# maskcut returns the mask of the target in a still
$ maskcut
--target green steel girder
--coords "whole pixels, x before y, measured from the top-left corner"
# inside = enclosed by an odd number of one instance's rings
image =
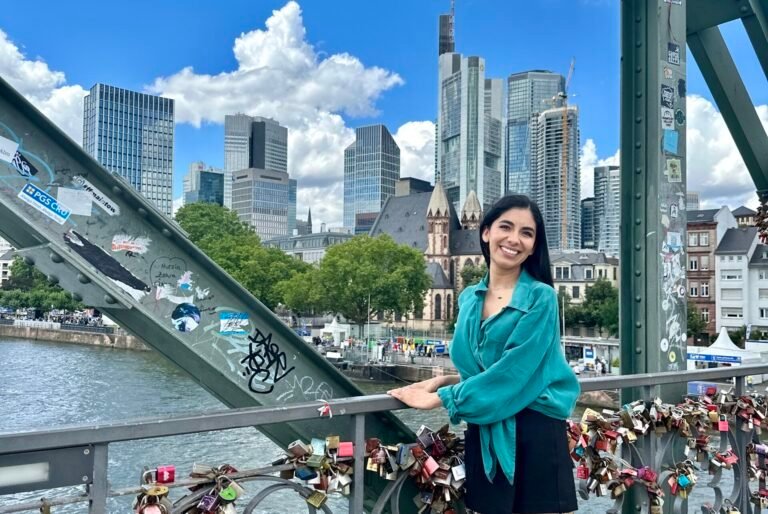
[[[132,188],[126,181],[103,168],[7,83],[0,78],[0,235],[11,242],[23,257],[56,282],[87,303],[96,306],[186,372],[204,388],[230,407],[273,406],[362,395],[361,390],[189,241],[183,231]],[[293,440],[337,434],[347,441],[354,438],[354,428],[345,417],[323,418],[260,427],[261,431],[283,448]],[[391,412],[381,412],[365,416],[365,432],[388,443],[413,441],[416,436]],[[366,476],[367,505],[372,505],[386,484]],[[416,510],[409,497],[399,505],[403,513]]]
[[[708,85],[718,107],[758,191],[768,191],[768,138],[720,31],[716,26],[688,35],[688,45]]]
[[[767,79],[768,79],[768,0],[750,0],[752,12],[751,16],[743,16],[742,22],[749,37],[757,56],[759,62]]]
[[[688,34],[694,33],[704,29],[717,26],[752,14],[750,0],[689,0],[686,11],[686,29]]]

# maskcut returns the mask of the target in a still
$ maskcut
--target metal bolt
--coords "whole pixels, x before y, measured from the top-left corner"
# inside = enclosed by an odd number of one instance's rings
[[[640,200],[642,197],[641,193],[636,193],[635,198],[638,200]]]
[[[121,188],[117,186],[113,186],[112,188],[112,192],[117,195],[121,195],[122,194],[122,190]]]
[[[635,44],[636,48],[640,48],[642,46],[642,42],[641,41],[637,41]]]
[[[81,273],[79,273],[77,277],[79,282],[83,284],[87,284],[91,282],[90,278]]]
[[[635,324],[636,328],[642,328],[642,323],[639,321],[638,320]]]
[[[637,354],[641,354],[642,352],[642,348],[640,347],[636,347],[635,349],[635,353]]]
[[[635,272],[634,272],[636,277],[640,277],[642,274],[641,270],[635,270]]]
[[[636,116],[635,122],[638,124],[642,123],[643,119],[642,117],[638,116],[637,118]]]
[[[90,454],[90,450],[87,448],[83,450],[83,454],[85,455],[89,455]]]
[[[53,253],[53,251],[50,255],[50,259],[55,263],[61,263],[63,262],[63,258],[59,255],[57,253]]]
[[[110,295],[108,295],[108,294],[104,296],[104,302],[111,305],[117,303],[116,299]]]
[[[643,95],[642,91],[638,91],[637,93],[636,91],[636,96],[637,98],[641,98]]]
[[[72,298],[76,301],[82,301],[82,299],[83,299],[81,295],[77,293],[71,293]]]
[[[641,167],[637,167],[635,170],[636,174],[640,174],[642,173],[642,169]]]
[[[172,234],[170,230],[166,228],[163,228],[161,232],[162,232],[163,236],[168,237],[170,237]]]
[[[642,146],[642,142],[639,141],[635,143],[635,147],[636,149],[640,149]]]
[[[90,478],[86,475],[83,475],[82,477],[82,481],[84,482],[88,482],[88,478]]]
[[[635,224],[637,225],[641,225],[641,220],[642,219],[638,218],[635,220]]]
[[[749,12],[749,8],[746,6],[742,6],[740,9],[741,13],[747,14],[745,13]]]
[[[643,299],[639,295],[635,297],[635,301],[639,303]]]
[[[636,251],[640,251],[641,249],[641,245],[636,243],[635,248]]]
[[[47,281],[52,284],[57,284],[59,281],[58,277],[57,277],[54,275],[48,275],[47,277]]]
[[[641,17],[636,15],[635,20],[636,23],[640,23],[641,21]]]
[[[638,512],[639,512],[643,509],[642,508],[640,504],[636,504],[635,506],[635,510]]]
[[[142,207],[140,207],[137,211],[140,216],[145,217],[147,216],[148,212]]]
[[[642,72],[642,68],[641,66],[637,66],[635,70],[637,74]]]

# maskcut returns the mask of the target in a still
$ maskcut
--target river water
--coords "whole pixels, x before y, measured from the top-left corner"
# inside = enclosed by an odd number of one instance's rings
[[[54,343],[0,339],[0,431],[25,431],[74,424],[92,424],[133,420],[137,418],[197,413],[226,409],[224,405],[156,353]],[[242,470],[264,466],[283,453],[281,449],[253,428],[231,430],[111,444],[109,450],[109,480],[113,489],[138,485],[142,467],[174,463],[178,475],[185,477],[194,462],[215,465],[227,462]],[[283,492],[271,495],[258,512],[280,514],[305,512],[306,504],[294,493]],[[414,430],[422,424],[437,428],[448,421],[443,410],[421,411],[408,409],[395,412]],[[715,500],[712,490],[702,486],[708,479],[704,470],[689,502],[690,513],[699,511],[698,504]],[[604,512],[613,504],[610,500],[593,497],[586,501],[579,499],[580,511],[593,513]],[[109,512],[130,512],[131,497],[110,498]],[[41,497],[40,492],[0,497],[0,506]],[[335,513],[348,512],[347,499],[332,495],[328,503]],[[87,513],[85,504],[54,508],[55,513]],[[361,382],[360,387],[368,393],[380,393],[392,386]],[[80,489],[63,488],[44,493],[49,497],[66,495]],[[723,474],[724,492],[729,493],[733,482],[729,474]],[[254,481],[243,484],[250,495],[261,489]],[[182,492],[176,489],[171,498],[177,498]],[[463,427],[453,427],[459,433]]]

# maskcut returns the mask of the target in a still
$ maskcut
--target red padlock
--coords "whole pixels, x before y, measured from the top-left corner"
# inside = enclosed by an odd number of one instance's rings
[[[172,483],[175,481],[175,465],[166,465],[164,466],[158,466],[156,471],[157,483],[161,484]]]

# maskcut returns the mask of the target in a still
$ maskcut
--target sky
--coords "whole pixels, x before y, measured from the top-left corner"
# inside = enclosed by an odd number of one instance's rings
[[[82,141],[82,98],[96,82],[171,97],[177,102],[174,160],[174,199],[181,196],[182,178],[193,160],[223,168],[223,115],[239,112],[274,118],[289,128],[289,174],[298,180],[298,216],[303,219],[311,206],[314,225],[341,226],[343,204],[343,151],[354,139],[354,128],[375,123],[385,123],[401,148],[401,175],[434,181],[434,123],[437,107],[437,19],[451,6],[448,0],[390,0],[386,2],[347,0],[274,1],[270,0],[196,0],[134,1],[129,4],[80,0],[75,10],[67,3],[48,1],[20,2],[0,13],[0,74],[78,142]],[[456,50],[466,55],[478,55],[486,59],[486,76],[505,78],[511,73],[542,68],[566,75],[572,58],[576,69],[569,87],[570,103],[579,106],[583,198],[592,194],[592,166],[618,162],[619,130],[619,0],[456,0]],[[692,57],[688,61],[688,188],[700,192],[703,208],[756,204],[755,188]],[[722,30],[764,125],[768,128],[768,86],[741,24],[731,22]]]

